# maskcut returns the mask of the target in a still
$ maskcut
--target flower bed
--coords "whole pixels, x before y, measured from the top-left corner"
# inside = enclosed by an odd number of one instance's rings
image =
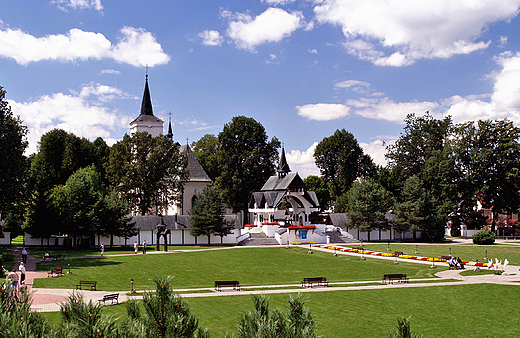
[[[305,226],[289,226],[288,229],[293,230],[307,230],[316,229],[316,226],[312,225],[309,225]]]

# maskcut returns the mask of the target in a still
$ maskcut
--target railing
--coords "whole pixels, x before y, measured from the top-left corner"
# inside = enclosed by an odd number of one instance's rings
[[[246,240],[250,237],[250,233],[249,232],[244,234],[243,234],[237,237],[236,242],[236,244],[238,244]]]

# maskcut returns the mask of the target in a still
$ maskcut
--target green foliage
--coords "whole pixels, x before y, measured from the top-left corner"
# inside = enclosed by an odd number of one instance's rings
[[[215,184],[221,193],[226,205],[232,208],[234,212],[244,211],[247,216],[247,206],[251,193],[259,190],[270,176],[274,173],[278,155],[277,150],[281,143],[274,137],[269,141],[263,126],[252,118],[238,116],[233,118],[231,122],[225,125],[222,132],[218,136],[219,148],[217,152],[220,176],[216,180]]]
[[[422,338],[423,336],[422,334],[416,333],[411,331],[411,316],[407,318],[399,317],[397,319],[398,322],[397,327],[392,330],[389,337],[392,338]]]
[[[396,204],[395,211],[397,218],[395,221],[396,229],[401,232],[412,231],[415,237],[416,231],[421,231],[430,241],[441,240],[444,236],[444,225],[437,215],[433,201],[429,192],[423,187],[423,183],[419,177],[415,176],[411,176],[405,182],[402,193],[403,202]]]
[[[220,173],[218,162],[217,152],[219,148],[219,143],[218,139],[215,135],[211,134],[206,134],[197,141],[191,144],[194,153],[198,161],[199,161],[203,168],[210,172],[213,178],[219,177]]]
[[[237,326],[238,334],[238,338],[261,338],[265,337],[282,338],[288,337],[295,338],[301,338],[316,337],[314,330],[314,321],[309,309],[304,308],[304,299],[299,293],[296,297],[289,296],[287,300],[289,304],[287,312],[285,314],[278,310],[269,311],[269,299],[266,295],[253,296],[254,310],[244,313]]]
[[[0,214],[5,215],[15,202],[20,201],[23,195],[27,165],[27,160],[23,153],[29,144],[26,139],[27,131],[27,127],[23,125],[19,117],[14,116],[8,103],[5,99],[6,93],[0,85]]]
[[[390,195],[379,183],[369,178],[354,183],[349,191],[346,195],[346,212],[351,220],[347,226],[359,229],[359,231],[368,232],[368,240],[370,240],[370,231],[377,229],[389,229],[390,226],[385,218],[385,216],[392,204],[392,200]]]
[[[130,223],[131,218],[129,215],[129,208],[126,202],[120,198],[115,189],[108,194],[107,193],[97,206],[95,216],[95,232],[104,236],[111,237],[110,246],[113,246],[113,236],[118,236],[127,239],[138,234],[138,232],[134,222]]]
[[[495,234],[490,230],[480,230],[480,231],[473,235],[472,238],[474,244],[485,245],[487,245],[494,244],[495,240]]]
[[[327,210],[331,207],[331,203],[330,190],[326,180],[320,176],[310,175],[303,179],[303,181],[307,189],[307,190],[315,192],[319,202],[321,211]]]
[[[111,186],[118,190],[134,212],[142,215],[150,213],[158,214],[170,204],[178,199],[182,181],[188,179],[186,170],[187,162],[186,155],[179,153],[179,144],[170,141],[163,135],[152,137],[148,132],[138,132],[131,135],[125,135],[122,141],[117,142],[111,149],[107,172]]]
[[[191,225],[190,232],[193,236],[199,236],[203,235],[208,237],[208,245],[210,245],[210,238],[212,234],[217,234],[222,237],[232,232],[233,225],[228,224],[223,215],[224,213],[224,205],[219,192],[212,186],[206,186],[201,194],[197,196],[197,198],[192,208],[189,212]]]
[[[364,177],[369,175],[375,171],[375,167],[372,160],[369,155],[364,154],[353,134],[342,129],[335,132],[332,136],[324,138],[317,146],[314,153],[315,162],[320,171],[323,178],[329,182],[330,193],[332,198],[336,199],[342,194],[348,191],[355,180],[359,177]]]

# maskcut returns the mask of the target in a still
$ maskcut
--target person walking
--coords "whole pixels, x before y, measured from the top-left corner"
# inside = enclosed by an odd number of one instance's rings
[[[100,246],[101,253],[101,257],[103,257],[104,251],[104,243],[102,242]]]
[[[20,276],[20,285],[25,284],[26,268],[24,262],[21,262],[19,266]]]
[[[138,251],[138,244],[136,240],[134,243],[134,251],[136,255]]]
[[[9,293],[9,296],[11,296],[13,289],[17,290],[16,289],[18,285],[19,277],[15,269],[14,269],[8,274],[7,278],[12,282]]]
[[[143,254],[146,254],[147,246],[147,242],[145,239],[143,242]]]
[[[27,262],[27,257],[28,253],[25,247],[24,246],[21,252],[22,256],[22,261],[25,265]]]

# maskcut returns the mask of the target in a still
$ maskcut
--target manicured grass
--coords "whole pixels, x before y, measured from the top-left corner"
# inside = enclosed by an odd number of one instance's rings
[[[489,258],[497,258],[502,261],[507,258],[512,265],[520,265],[520,246],[511,244],[480,245],[468,244],[454,245],[449,243],[441,244],[412,244],[390,243],[390,252],[399,251],[406,255],[415,255],[416,245],[418,245],[419,253],[416,255],[426,257],[434,257],[449,256],[451,247],[452,256],[459,257],[464,260],[473,261],[488,262],[484,260],[486,250]],[[382,252],[387,252],[387,248],[388,244],[384,243],[366,244],[364,246],[368,250]]]
[[[332,338],[355,337],[388,337],[389,331],[397,325],[396,316],[407,317],[412,315],[412,330],[422,333],[426,337],[516,337],[520,335],[520,309],[517,305],[519,299],[517,287],[502,285],[479,284],[475,285],[432,286],[421,288],[389,289],[305,293],[307,307],[311,309],[316,325],[317,334],[323,337]],[[212,337],[222,337],[225,332],[236,333],[236,325],[243,312],[253,310],[253,304],[250,296],[186,298],[192,312],[199,320],[200,325],[209,329]],[[270,309],[278,308],[285,311],[287,294],[274,294],[270,296]],[[115,305],[105,307],[104,313],[120,318],[126,317],[125,305]],[[59,313],[44,313],[53,325],[61,323]]]
[[[460,275],[465,276],[475,276],[491,274],[495,274],[495,270],[491,269],[492,270],[488,270],[487,268],[482,268],[478,271],[471,270],[467,270],[460,272]]]
[[[290,249],[280,248],[243,248],[151,255],[108,256],[104,258],[69,259],[65,261],[38,263],[37,271],[48,271],[56,265],[61,265],[67,271],[67,262],[71,264],[73,274],[59,277],[36,279],[33,286],[41,288],[61,288],[74,289],[79,280],[98,280],[98,290],[115,291],[130,290],[130,279],[134,278],[134,289],[139,290],[148,290],[155,289],[154,276],[173,276],[172,285],[173,289],[212,287],[215,280],[239,280],[243,286],[299,284],[303,277],[324,276],[331,282],[354,281],[380,281],[383,274],[406,273],[410,279],[429,278],[444,268],[430,269],[429,265],[409,263],[402,263],[395,265],[393,261],[370,258],[363,262],[358,256],[340,255],[334,257],[329,253],[316,251],[310,256],[305,248],[294,247]]]
[[[20,235],[16,237],[11,239],[11,245],[14,246],[23,246],[24,242],[24,236],[22,235]]]

